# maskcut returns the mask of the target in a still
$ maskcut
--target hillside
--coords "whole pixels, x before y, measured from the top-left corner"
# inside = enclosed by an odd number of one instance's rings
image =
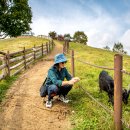
[[[23,47],[27,48],[31,48],[35,45],[42,45],[40,44],[45,43],[49,40],[46,39],[34,37],[28,37],[30,38],[26,37],[28,38],[23,37],[25,38],[20,37],[22,38],[18,37],[20,38],[12,38],[8,39],[0,40],[0,51],[8,52],[6,51],[13,52],[18,51],[23,49]]]
[[[70,43],[70,49],[73,49],[75,54],[75,75],[79,77],[80,77],[81,81],[74,87],[73,91],[71,91],[70,96],[72,98],[71,107],[75,110],[75,114],[73,116],[73,121],[74,119],[76,125],[75,130],[95,129],[96,130],[109,130],[113,128],[113,116],[111,115],[101,107],[98,103],[91,99],[89,97],[84,91],[77,87],[81,86],[89,93],[98,101],[99,101],[103,104],[111,111],[113,111],[113,107],[112,107],[111,103],[108,103],[108,96],[106,92],[99,93],[99,85],[98,80],[99,74],[102,70],[102,69],[91,66],[78,61],[79,60],[93,64],[99,66],[104,66],[110,68],[114,68],[114,55],[115,53],[101,49],[83,45],[75,43]],[[123,104],[123,117],[125,121],[129,124],[130,124],[130,117],[127,115],[130,115],[130,96],[129,98],[129,103],[126,105]],[[130,57],[128,56],[123,56],[123,69],[126,69],[129,73],[130,71],[130,67],[129,65],[130,61]],[[125,74],[123,74],[123,88],[127,88],[130,83],[130,76]],[[105,70],[113,77],[114,70]],[[70,64],[68,64],[67,68],[70,68]],[[68,59],[70,60],[70,58],[68,55]],[[127,129],[125,125],[124,127],[126,129]]]

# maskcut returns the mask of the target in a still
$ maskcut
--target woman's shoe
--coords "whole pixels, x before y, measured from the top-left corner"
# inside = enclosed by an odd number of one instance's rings
[[[60,95],[59,98],[59,100],[65,103],[68,103],[70,101],[66,96]]]
[[[51,101],[47,100],[46,102],[46,106],[47,108],[51,108],[52,106],[52,101],[50,100]]]

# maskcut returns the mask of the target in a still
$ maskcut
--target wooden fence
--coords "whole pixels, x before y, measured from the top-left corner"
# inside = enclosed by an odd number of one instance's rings
[[[23,50],[17,52],[9,53],[9,50],[7,53],[3,52],[0,51],[0,53],[2,56],[0,58],[0,72],[1,72],[0,76],[0,80],[1,80],[7,77],[8,76],[16,75],[17,74],[22,71],[22,70],[27,68],[30,64],[37,62],[35,61],[42,57],[46,55],[53,49],[54,45],[53,41],[49,41],[49,42],[45,44],[41,44],[40,46],[35,46],[35,44],[33,48],[26,49],[24,46]]]

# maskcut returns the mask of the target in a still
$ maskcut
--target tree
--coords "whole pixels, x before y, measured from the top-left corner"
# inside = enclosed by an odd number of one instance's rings
[[[68,34],[64,34],[64,40],[66,40],[71,41],[71,37],[69,33]]]
[[[88,41],[88,38],[86,34],[82,31],[79,31],[75,32],[75,33],[73,37],[74,41],[77,42],[81,43],[86,45]]]
[[[58,35],[57,38],[57,40],[62,41],[64,41],[64,36],[62,35]]]
[[[104,48],[103,46],[103,49],[108,50],[110,50],[110,47],[109,46],[105,46]]]
[[[49,35],[52,39],[56,39],[57,33],[55,31],[51,31],[50,33],[49,31]]]
[[[28,2],[28,0],[1,0],[0,3],[0,34],[6,37],[7,36],[15,37],[20,35],[26,33],[26,32],[31,30],[30,25],[32,17],[31,7],[29,7]]]
[[[113,47],[113,52],[118,52],[122,54],[127,54],[126,50],[125,52],[124,49],[123,44],[119,42],[117,43],[115,43]]]

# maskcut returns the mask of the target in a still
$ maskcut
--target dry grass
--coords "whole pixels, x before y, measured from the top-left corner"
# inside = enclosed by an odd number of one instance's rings
[[[9,51],[10,52],[14,52],[19,51],[23,49],[23,47],[27,48],[31,48],[35,45],[38,46],[36,45],[41,45],[42,43],[46,43],[48,40],[42,38],[32,37],[21,38],[23,37],[19,38],[13,38],[2,40],[0,40],[0,51],[4,51],[5,52]]]

